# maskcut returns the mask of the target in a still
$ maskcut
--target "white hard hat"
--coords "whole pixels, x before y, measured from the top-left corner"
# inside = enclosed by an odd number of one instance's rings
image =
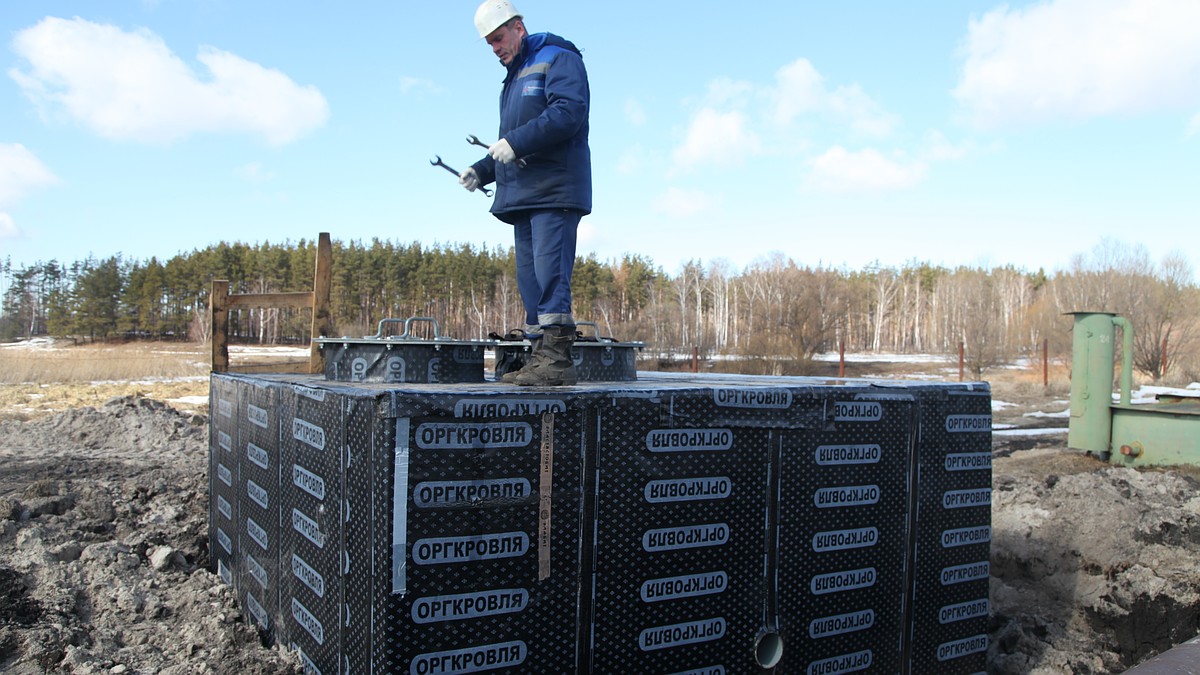
[[[513,18],[521,18],[521,15],[509,0],[487,0],[477,8],[474,19],[476,27],[481,38],[485,37]]]

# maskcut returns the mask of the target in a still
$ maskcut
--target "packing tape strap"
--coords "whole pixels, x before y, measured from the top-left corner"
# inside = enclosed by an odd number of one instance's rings
[[[551,518],[553,470],[553,448],[554,412],[545,412],[542,416],[540,449],[541,453],[540,468],[538,524],[538,579],[544,580],[550,577],[551,527]]]

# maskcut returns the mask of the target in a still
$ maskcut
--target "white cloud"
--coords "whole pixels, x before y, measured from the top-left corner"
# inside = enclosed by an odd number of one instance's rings
[[[422,98],[426,94],[440,94],[443,90],[431,80],[409,76],[402,76],[400,80],[400,92],[405,95],[412,95],[418,98]]]
[[[198,133],[246,132],[261,135],[269,144],[285,144],[323,125],[329,115],[328,103],[314,86],[301,86],[279,71],[246,60],[234,54],[205,46],[200,47],[196,58],[207,70],[205,76],[198,75],[168,48],[161,38],[145,28],[127,32],[117,27],[83,20],[49,17],[17,34],[12,45],[26,69],[12,68],[8,73],[45,114],[73,119],[105,138],[143,142],[169,142]]]
[[[776,86],[766,92],[773,103],[772,114],[775,122],[782,126],[790,125],[797,116],[814,113],[847,125],[855,132],[866,136],[881,137],[890,134],[896,124],[896,117],[887,113],[857,85],[839,86],[831,90],[826,87],[824,79],[807,59],[801,58],[776,71]]]
[[[0,143],[0,209],[15,203],[31,191],[59,183],[59,179],[31,152],[20,144],[8,144]]]
[[[22,233],[16,226],[11,216],[5,212],[0,212],[0,240],[7,239],[14,239],[20,237]]]
[[[866,149],[856,152],[851,152],[840,146],[835,146],[812,162],[812,171],[806,178],[805,187],[814,191],[833,192],[872,191],[887,191],[912,187],[924,179],[927,169],[923,162],[913,162],[906,164],[890,159],[873,149]]]
[[[234,169],[234,175],[241,180],[251,183],[263,183],[274,179],[276,174],[272,172],[265,170],[260,162],[254,161],[241,166]]]
[[[674,149],[672,173],[686,171],[699,163],[740,166],[748,157],[765,154],[800,154],[809,147],[808,137],[816,135],[887,137],[898,124],[897,118],[884,110],[857,85],[830,87],[809,60],[800,58],[777,70],[772,83],[760,85],[748,81],[719,78],[710,81],[703,96],[696,101],[684,102],[697,106],[681,144]],[[768,137],[773,141],[768,144],[759,140]]]
[[[703,162],[720,165],[740,165],[746,157],[758,153],[760,149],[758,137],[751,129],[748,117],[740,111],[720,112],[711,108],[703,108],[692,121],[683,143],[673,151],[674,169],[685,171]]]
[[[962,49],[964,60],[961,78],[953,93],[972,123],[984,129],[1008,125],[1191,108],[1200,102],[1200,4],[1192,0],[1054,0],[1016,9],[1003,6],[971,21]]]
[[[948,161],[961,159],[975,150],[975,144],[969,140],[955,146],[940,131],[930,130],[924,135],[925,148],[922,156],[932,161]]]
[[[652,210],[672,218],[681,218],[696,214],[711,209],[716,205],[716,201],[706,193],[696,190],[688,190],[672,187],[652,201],[651,206]]]

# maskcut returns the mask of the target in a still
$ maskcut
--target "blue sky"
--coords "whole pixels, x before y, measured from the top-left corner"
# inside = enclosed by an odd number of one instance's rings
[[[529,30],[557,32],[582,47],[590,78],[595,210],[581,224],[579,252],[608,260],[639,253],[674,274],[687,260],[727,264],[736,271],[777,251],[805,265],[861,267],[921,262],[1058,270],[1106,240],[1144,246],[1154,261],[1175,252],[1200,265],[1200,4],[1192,0],[1101,0],[906,2],[662,2],[518,0]],[[483,155],[464,136],[494,140],[502,68],[472,28],[475,0],[360,2],[191,0],[0,3],[0,255],[20,264],[110,256],[162,259],[222,241],[295,241],[327,230],[335,239],[510,246],[511,230],[488,214],[489,199],[462,191],[452,176],[428,164],[435,155],[460,170]]]

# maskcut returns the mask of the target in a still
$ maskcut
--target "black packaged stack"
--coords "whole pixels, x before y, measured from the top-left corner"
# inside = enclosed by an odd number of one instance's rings
[[[273,638],[298,650],[310,671],[324,673],[691,673],[980,672],[986,666],[987,562],[990,532],[990,393],[986,385],[941,385],[643,373],[640,381],[533,390],[495,383],[427,384],[347,383],[296,375],[213,375],[213,472],[232,460],[233,502],[226,483],[213,479],[214,559],[240,590],[252,589],[268,619],[259,622]],[[244,526],[228,552],[219,550],[222,498],[248,523],[262,510],[259,486],[278,519],[261,535]],[[267,450],[272,428],[278,435],[278,461],[261,466],[257,450],[231,454],[221,446],[222,433]],[[276,546],[273,565],[258,559],[260,536]],[[273,606],[257,575],[278,591]],[[279,482],[265,487],[272,465]]]
[[[922,392],[920,436],[916,445],[917,475],[914,516],[915,524],[914,552],[916,561],[912,592],[913,619],[911,623],[913,672],[977,673],[988,649],[987,619],[990,611],[989,594],[991,523],[991,391],[979,387],[971,389],[940,389]]]

